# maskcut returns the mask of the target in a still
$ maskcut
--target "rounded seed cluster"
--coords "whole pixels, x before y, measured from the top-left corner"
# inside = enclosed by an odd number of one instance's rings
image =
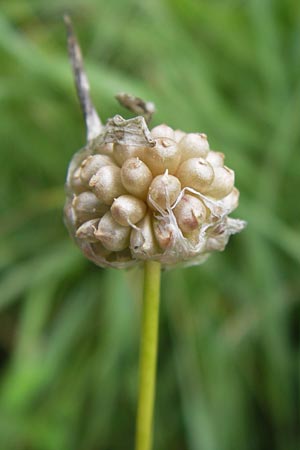
[[[107,133],[92,141],[82,150],[75,155],[70,165],[67,180],[67,200],[65,210],[66,223],[73,237],[86,256],[100,266],[104,267],[109,266],[119,268],[128,267],[142,260],[151,259],[161,261],[164,266],[171,266],[179,263],[196,264],[203,261],[213,250],[223,250],[230,235],[239,231],[246,225],[243,221],[229,218],[228,214],[238,206],[239,191],[234,187],[234,172],[224,165],[224,154],[210,150],[206,135],[202,133],[185,133],[163,124],[152,129],[150,133],[151,145],[136,143],[134,136],[129,144],[119,138],[120,130],[110,130],[109,139]]]

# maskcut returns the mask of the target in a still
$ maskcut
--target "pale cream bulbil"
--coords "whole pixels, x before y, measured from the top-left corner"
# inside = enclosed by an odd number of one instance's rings
[[[163,175],[159,175],[154,178],[149,188],[148,195],[148,203],[150,207],[156,211],[163,210],[167,210],[171,208],[178,198],[180,194],[181,190],[181,184],[178,178],[174,176],[170,175],[166,171]]]
[[[99,154],[94,154],[96,155],[91,155],[82,162],[79,173],[80,178],[82,183],[88,186],[91,178],[100,168],[109,165],[115,165],[114,161],[110,156]]]
[[[115,198],[121,195],[127,193],[121,181],[121,172],[120,168],[115,166],[108,165],[100,168],[91,178],[89,184],[90,187],[98,198],[104,203],[108,205],[111,205]]]
[[[122,164],[126,162],[129,158],[138,157],[142,157],[145,149],[142,147],[135,146],[129,145],[124,145],[116,143],[113,146],[113,156],[118,165],[122,166]]]
[[[147,206],[142,200],[135,197],[131,195],[121,195],[115,199],[111,207],[111,212],[113,217],[120,225],[125,226],[136,224],[138,222],[145,216],[147,210]]]
[[[110,211],[108,211],[99,221],[98,227],[95,231],[95,236],[103,245],[108,250],[117,252],[123,250],[127,248],[129,243],[130,231],[131,231],[129,226],[122,226],[115,221]]]
[[[205,158],[209,151],[209,145],[207,140],[207,136],[203,133],[189,133],[184,135],[178,143],[178,147],[180,148],[181,158],[181,162],[192,158],[196,158],[200,157]]]
[[[234,172],[224,165],[224,154],[210,150],[207,136],[203,133],[186,133],[163,124],[149,130],[144,119],[140,116],[127,120],[115,115],[102,129],[101,133],[82,150],[76,154],[70,164],[67,181],[67,199],[65,209],[65,220],[71,234],[85,255],[101,267],[126,268],[147,259],[160,261],[164,267],[171,267],[181,263],[187,265],[198,264],[206,259],[211,252],[224,249],[231,234],[241,231],[245,227],[245,222],[227,216],[238,206],[239,192],[234,186]]]
[[[121,180],[123,185],[128,192],[133,195],[137,197],[145,200],[148,194],[148,190],[153,178],[153,176],[150,170],[146,164],[138,158],[130,158],[126,161],[124,163],[121,168]]]
[[[189,187],[194,189],[202,193],[206,193],[213,181],[214,177],[214,171],[213,166],[209,163],[203,158],[199,157],[200,158],[192,158],[185,161],[181,164],[176,174],[181,182],[183,187]]]
[[[167,169],[170,174],[175,173],[180,163],[181,155],[180,148],[173,139],[167,138],[157,138],[155,146],[151,147],[145,151],[143,155],[140,155],[140,157],[148,167],[154,176],[164,173]]]

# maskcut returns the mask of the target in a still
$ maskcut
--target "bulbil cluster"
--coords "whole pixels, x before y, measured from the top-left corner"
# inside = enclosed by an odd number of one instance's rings
[[[102,129],[102,132],[83,149],[75,155],[70,165],[67,181],[67,200],[65,210],[66,222],[71,234],[86,256],[100,266],[121,268],[128,267],[142,260],[148,259],[159,260],[165,267],[181,263],[186,265],[202,263],[213,250],[223,250],[230,235],[239,231],[244,227],[245,222],[227,217],[238,205],[239,192],[234,186],[234,172],[224,165],[224,154],[210,150],[206,135],[202,133],[185,133],[165,125],[159,125],[149,131],[144,118],[140,116],[127,120],[115,115]]]
[[[188,265],[202,263],[213,250],[223,250],[231,234],[241,231],[246,222],[227,217],[238,205],[239,192],[234,186],[234,172],[224,165],[224,154],[210,150],[206,135],[202,133],[186,133],[161,124],[150,131],[148,125],[155,110],[154,104],[124,93],[116,95],[119,102],[137,115],[127,121],[117,114],[103,125],[91,99],[88,79],[84,70],[81,52],[69,17],[65,17],[68,39],[68,47],[78,95],[87,130],[87,145],[74,155],[69,167],[66,186],[67,196],[65,208],[65,221],[71,235],[86,256],[100,266],[122,268],[129,267],[141,261],[149,259],[160,261],[164,267],[181,263]]]

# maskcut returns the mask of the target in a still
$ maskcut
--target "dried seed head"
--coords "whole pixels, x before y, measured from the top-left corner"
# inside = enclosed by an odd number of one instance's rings
[[[230,169],[226,167],[214,167],[214,178],[208,189],[206,190],[206,194],[217,199],[222,198],[226,196],[232,191],[234,184],[234,172]]]
[[[141,157],[143,154],[145,149],[142,147],[134,145],[130,145],[114,144],[113,150],[113,154],[114,158],[121,167],[124,163],[126,161],[130,158],[137,157]]]
[[[173,205],[177,199],[179,195],[181,190],[181,186],[180,182],[177,177],[164,173],[166,174],[156,176],[153,180],[149,188],[148,201],[149,206],[154,209],[157,209],[157,205],[160,209],[165,210]]]
[[[92,219],[101,217],[107,210],[107,206],[96,197],[95,194],[89,191],[81,193],[73,198],[72,204],[76,219],[76,222],[80,224],[87,221]]]
[[[163,174],[167,169],[170,174],[174,174],[176,171],[180,162],[181,155],[180,150],[174,141],[168,138],[165,138],[156,140],[156,145],[147,149],[144,154],[140,157],[145,163],[149,168],[154,176],[156,175]]]
[[[220,152],[210,151],[209,151],[206,158],[207,162],[208,162],[214,167],[223,167],[224,163],[224,154]]]
[[[96,155],[91,155],[86,158],[82,163],[81,165],[80,176],[82,183],[86,184],[88,186],[90,180],[93,175],[95,175],[98,170],[102,167],[109,165],[115,165],[114,161],[113,160],[110,156],[98,154],[94,154]]]
[[[173,211],[177,221],[179,227],[183,233],[189,233],[199,228],[200,224],[204,222],[206,218],[206,209],[202,201],[194,196],[187,194],[185,194],[181,199],[176,206]]]
[[[93,242],[98,242],[98,240],[95,236],[95,232],[97,228],[99,222],[99,218],[95,219],[93,219],[83,223],[77,230],[76,232],[76,236],[77,238],[86,240],[88,242],[95,243]]]
[[[104,203],[108,205],[111,205],[114,199],[119,196],[126,193],[126,191],[121,181],[121,171],[119,167],[113,166],[104,166],[98,170],[96,174],[91,178],[89,185],[93,190],[97,197]]]
[[[116,222],[123,226],[127,226],[135,224],[141,220],[145,216],[147,209],[146,204],[141,200],[131,195],[123,195],[115,199],[111,207],[111,212],[112,216]]]
[[[161,138],[159,139],[165,138],[169,138],[173,140],[175,139],[174,132],[174,130],[170,127],[164,124],[162,124],[155,127],[151,130],[151,134],[154,139],[156,139]]]
[[[192,158],[200,158],[198,157],[205,158],[209,151],[209,146],[206,135],[202,133],[196,134],[198,133],[188,133],[179,141],[178,146],[181,152],[181,162],[185,161]]]
[[[108,211],[101,219],[99,223],[98,228],[95,232],[96,238],[100,240],[100,241],[106,249],[114,252],[123,250],[127,248],[129,244],[130,233],[131,229],[129,226],[121,226],[114,220],[110,211]]]
[[[192,158],[183,162],[180,166],[176,174],[180,181],[183,187],[188,187],[192,188],[201,193],[205,193],[211,184],[213,180],[214,176],[214,172],[212,167],[205,159],[201,158]]]
[[[133,195],[146,201],[149,187],[153,178],[151,172],[145,163],[138,158],[129,158],[123,165],[121,169],[121,180],[123,185],[128,192]]]

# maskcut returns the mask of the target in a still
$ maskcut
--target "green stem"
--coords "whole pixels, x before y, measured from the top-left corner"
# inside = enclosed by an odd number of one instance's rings
[[[144,298],[140,350],[140,362],[139,385],[136,431],[136,445],[135,450],[151,450],[152,444],[152,429],[155,389],[156,368],[158,335],[159,310],[160,288],[160,276],[161,268],[160,263],[153,261],[146,261],[144,265]]]

